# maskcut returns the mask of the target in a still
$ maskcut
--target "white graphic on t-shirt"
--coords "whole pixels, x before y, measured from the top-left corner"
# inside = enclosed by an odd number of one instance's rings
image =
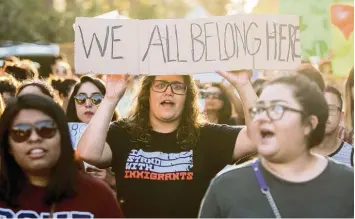
[[[131,151],[127,159],[126,166],[125,178],[147,179],[152,180],[191,180],[193,174],[191,170],[193,166],[193,150],[177,153],[148,152],[141,150],[131,150]]]
[[[10,209],[2,208],[0,208],[0,218],[49,218],[50,214],[49,212],[43,212],[39,213],[31,210],[22,210],[15,212]],[[53,218],[94,218],[94,215],[88,212],[72,211],[60,211],[62,212],[57,212],[53,213]]]

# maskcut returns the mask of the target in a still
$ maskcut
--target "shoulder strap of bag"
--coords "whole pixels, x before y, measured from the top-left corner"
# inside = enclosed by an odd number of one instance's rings
[[[273,198],[269,188],[265,181],[265,180],[259,167],[259,159],[257,159],[252,163],[253,171],[259,184],[261,192],[264,194],[274,214],[276,218],[281,218],[281,216],[278,209],[276,204]]]

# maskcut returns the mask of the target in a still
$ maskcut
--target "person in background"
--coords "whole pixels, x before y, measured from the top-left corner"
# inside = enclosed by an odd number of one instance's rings
[[[24,81],[19,87],[16,96],[20,96],[26,94],[33,94],[50,97],[51,98],[60,105],[61,101],[60,100],[56,94],[53,88],[44,81],[42,80],[37,80],[28,80]]]
[[[326,156],[328,156],[341,163],[343,163],[349,166],[353,166],[353,154],[354,150],[352,146],[338,138],[338,133],[339,125],[341,121],[341,116],[343,103],[340,92],[335,88],[328,85],[325,90],[324,95],[328,105],[329,114],[326,126],[324,139],[321,144],[311,150],[314,152]]]
[[[62,61],[58,61],[60,62],[57,62],[53,68],[52,67],[53,71],[52,74],[56,76],[62,77],[69,76],[73,76],[72,69],[71,71],[71,66],[66,62]]]
[[[48,80],[48,82],[53,88],[62,101],[62,107],[64,111],[66,111],[68,104],[70,94],[75,84],[79,83],[79,79],[75,77],[56,77],[52,75],[51,75]]]
[[[222,124],[233,125],[237,125],[237,123],[236,118],[231,117],[232,113],[232,106],[230,101],[227,95],[226,87],[223,84],[219,83],[213,83],[205,90],[204,95],[205,100],[204,113],[207,119],[210,123]]]
[[[70,122],[82,122],[88,124],[92,118],[94,116],[106,93],[106,88],[104,82],[97,78],[86,75],[81,77],[79,83],[73,86],[73,90],[69,98],[68,107],[66,111],[67,117]],[[112,117],[111,122],[118,120],[119,116],[117,110],[115,110]]]
[[[323,78],[321,73],[315,68],[310,64],[301,64],[297,70],[296,69],[296,73],[302,75],[306,77],[312,82],[316,84],[322,92],[324,91],[325,87],[325,82]]]
[[[22,59],[21,62],[21,66],[24,68],[30,69],[29,70],[33,76],[32,75],[32,79],[38,79],[39,77],[39,72],[33,61],[32,61],[28,59]]]
[[[66,118],[61,108],[54,101],[47,97],[36,95],[27,94],[10,101],[0,121],[0,165],[0,215],[6,218],[22,217],[31,218],[36,218],[40,215],[47,218],[54,218],[58,217],[69,218],[83,217],[88,218],[110,218],[123,217],[119,204],[107,186],[99,181],[77,170],[75,165],[74,152],[72,147]]]
[[[339,133],[339,137],[344,141],[352,145],[354,145],[354,69],[353,67],[350,71],[350,72],[346,81],[345,88],[345,99],[344,103],[345,107],[344,124],[342,128],[340,129]]]
[[[127,217],[162,217],[166,218],[197,217],[199,205],[212,177],[232,161],[255,150],[248,137],[251,133],[245,128],[206,123],[201,116],[197,103],[198,90],[191,75],[160,75],[158,76],[146,76],[142,78],[135,104],[129,117],[110,124],[113,112],[124,93],[127,85],[128,76],[109,76],[107,80],[107,92],[99,108],[81,137],[78,146],[80,156],[86,162],[101,168],[112,166],[116,176],[117,192],[117,197],[122,204],[123,211]],[[219,71],[219,74],[228,80],[237,90],[246,109],[254,103],[256,96],[249,80],[249,76],[244,72],[235,73]],[[247,126],[251,123],[246,119]]]
[[[68,102],[68,107],[66,111],[66,114],[69,122],[82,122],[88,124],[97,111],[99,106],[101,103],[106,92],[105,84],[100,80],[96,78],[88,76],[82,76],[79,83],[77,83],[74,87]],[[93,176],[103,180],[114,190],[116,186],[115,179],[114,175],[110,168],[102,169],[97,168],[93,166],[88,166],[85,171]],[[112,118],[112,122],[118,120],[118,114],[117,109]]]
[[[0,92],[2,96],[5,103],[6,105],[10,98],[12,98],[16,96],[17,90],[19,85],[17,81],[13,76],[6,73],[4,73],[4,74],[0,76]]]
[[[318,145],[323,141],[328,115],[328,108],[324,96],[318,87],[302,75],[292,75],[275,79],[265,85],[255,106],[250,108],[249,112],[252,120],[251,130],[254,134],[252,140],[257,146],[259,158],[244,165],[235,166],[220,172],[212,181],[201,205],[199,217],[204,218],[321,218],[354,218],[354,173],[353,169],[344,165],[334,162],[326,157],[311,152],[312,148]]]

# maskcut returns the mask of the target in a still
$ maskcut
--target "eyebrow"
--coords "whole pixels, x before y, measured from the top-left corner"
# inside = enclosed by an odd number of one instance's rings
[[[101,92],[93,92],[95,93],[91,93],[91,95],[97,94],[101,94],[102,96]],[[81,94],[88,95],[88,93],[83,92],[79,92],[81,93],[78,93],[78,95]]]
[[[177,83],[184,84],[184,82],[176,81],[172,81],[160,80],[156,80],[154,81],[159,81],[169,83]]]

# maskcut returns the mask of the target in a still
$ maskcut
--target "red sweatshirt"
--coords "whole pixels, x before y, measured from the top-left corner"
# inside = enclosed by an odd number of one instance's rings
[[[77,179],[77,194],[72,197],[55,204],[55,207],[53,217],[57,218],[118,218],[123,216],[120,206],[109,187],[102,182],[90,176],[83,173],[79,173]],[[45,188],[41,187],[38,187],[28,184],[18,197],[20,208],[15,209],[10,207],[0,200],[0,218],[4,216],[7,218],[48,218],[50,213],[50,206],[43,203],[43,199],[45,192]]]

